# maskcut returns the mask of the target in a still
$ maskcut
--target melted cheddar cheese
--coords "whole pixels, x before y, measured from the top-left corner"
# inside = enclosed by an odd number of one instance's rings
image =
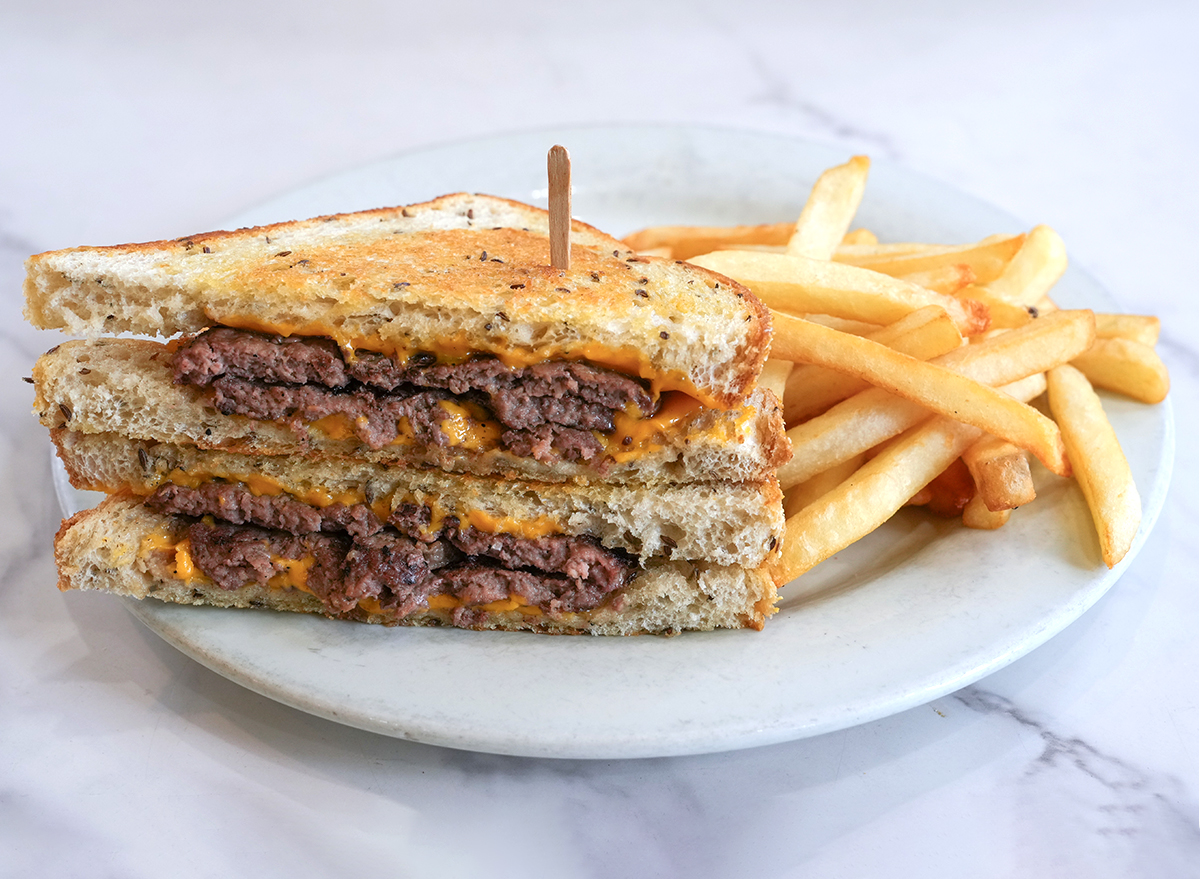
[[[515,610],[526,615],[537,615],[541,613],[540,608],[528,604],[522,596],[510,594],[508,598],[473,606],[471,607],[491,613],[501,613]],[[466,605],[460,600],[451,595],[440,594],[428,596],[428,607],[432,610],[453,610]]]
[[[160,528],[146,535],[142,538],[137,556],[139,560],[144,560],[153,553],[169,553],[173,556],[174,566],[173,572],[176,578],[185,581],[207,578],[195,567],[190,550],[190,541],[185,538],[180,539],[165,528]]]
[[[441,421],[439,427],[447,437],[450,445],[472,451],[484,451],[495,447],[498,443],[503,430],[499,423],[487,417],[478,406],[468,403],[462,404],[442,399],[437,405],[449,416]]]
[[[308,572],[315,562],[315,557],[310,555],[299,559],[293,559],[275,556],[272,557],[272,562],[283,569],[269,579],[268,585],[273,588],[288,587],[311,593],[307,586]]]

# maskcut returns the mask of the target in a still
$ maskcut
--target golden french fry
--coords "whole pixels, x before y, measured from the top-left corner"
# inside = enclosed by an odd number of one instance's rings
[[[961,458],[957,458],[913,497],[908,502],[908,506],[924,506],[929,512],[944,518],[954,518],[961,517],[964,508],[975,495],[975,487],[969,472]]]
[[[937,306],[927,306],[886,327],[876,328],[865,337],[917,359],[927,360],[960,347],[963,339],[947,314]],[[816,414],[868,387],[867,381],[813,364],[797,364],[789,377],[783,399],[785,423],[790,425]]]
[[[1065,247],[1059,235],[1050,226],[1038,225],[1026,235],[1021,247],[1004,268],[1000,276],[986,284],[989,294],[1022,308],[1034,305],[1049,292],[1067,268],[1067,256]]]
[[[841,463],[878,445],[931,417],[930,411],[923,405],[894,396],[878,388],[869,388],[837,404],[827,411],[788,430],[787,435],[793,446],[793,455],[790,461],[777,470],[781,488],[786,491]]]
[[[1016,305],[1007,300],[993,294],[987,286],[971,285],[962,289],[956,295],[982,303],[988,310],[992,329],[1009,329],[1023,326],[1033,319],[1033,315],[1027,307]]]
[[[856,472],[866,461],[866,453],[855,456],[825,471],[814,476],[803,483],[792,488],[786,493],[784,501],[784,516],[791,516],[838,486]]]
[[[977,495],[971,499],[963,510],[962,517],[964,526],[975,529],[988,530],[994,530],[1004,525],[1010,517],[1012,510],[1008,509],[993,511],[987,507],[981,496]]]
[[[1056,424],[1039,412],[993,388],[932,362],[925,362],[903,355],[873,341],[840,333],[785,314],[776,314],[771,356],[783,359],[814,363],[859,377],[882,389],[952,418],[1006,439],[1034,453],[1047,468],[1061,476],[1070,473],[1062,439]]]
[[[1093,313],[1087,310],[1065,310],[1055,312],[1034,320],[1020,328],[998,334],[976,344],[959,348],[937,358],[933,362],[959,372],[984,384],[995,386],[1006,384],[1024,376],[1042,372],[1076,357],[1090,348],[1095,338]]]
[[[992,513],[1016,508],[1035,499],[1036,493],[1026,453],[1012,444],[992,436],[985,436],[964,452],[963,459],[976,485],[976,496]]]
[[[1046,389],[1045,373],[1036,373],[1023,378],[1000,386],[1000,390],[1017,400],[1027,403],[1043,394]]]
[[[719,250],[731,250],[755,252],[787,253],[786,245],[776,245],[747,243],[725,248],[716,248]]]
[[[987,330],[987,309],[975,303],[943,295],[882,274],[848,265],[781,254],[738,251],[718,251],[693,258],[692,263],[726,275],[746,285],[769,307],[792,314],[817,313],[881,324],[891,323],[924,306],[938,305],[945,309],[965,336]]]
[[[972,244],[957,246],[926,246],[922,249],[910,244],[897,246],[890,251],[879,247],[872,253],[870,248],[841,247],[834,253],[834,260],[894,276],[899,276],[936,269],[946,265],[967,264],[975,274],[977,283],[986,284],[999,277],[1024,242],[1025,235],[997,236]]]
[[[1124,314],[1096,313],[1096,338],[1124,338],[1152,347],[1157,344],[1160,330],[1160,318],[1149,316]]]
[[[787,245],[787,254],[821,260],[829,260],[847,232],[862,199],[870,164],[866,156],[855,156],[846,163],[826,170],[817,180],[801,213]]]
[[[847,242],[840,244],[834,256],[834,260],[851,264],[878,259],[887,259],[918,254],[929,255],[943,254],[954,249],[954,245],[944,245],[919,242]]]
[[[828,315],[807,313],[799,316],[812,322],[854,335],[867,336],[882,329],[882,325]]]
[[[1070,362],[1085,375],[1093,386],[1117,392],[1146,403],[1159,403],[1167,396],[1170,384],[1167,368],[1151,346],[1125,338],[1097,338],[1090,349]]]
[[[676,259],[688,259],[693,256],[717,250],[744,245],[770,245],[785,246],[795,228],[795,222],[724,227],[690,226],[660,226],[643,229],[626,236],[623,240],[626,245],[638,252],[666,247],[670,249],[670,257]]]
[[[839,246],[867,245],[878,244],[878,237],[872,232],[864,227],[847,232]]]
[[[773,358],[769,358],[764,365],[757,384],[772,391],[778,400],[783,401],[789,376],[796,365],[792,362]]]
[[[1051,369],[1047,375],[1049,404],[1052,414],[1061,427],[1075,475],[1091,512],[1099,538],[1103,560],[1110,569],[1126,555],[1137,534],[1141,516],[1140,499],[1127,461],[1100,401],[1084,374],[1069,364]]]
[[[1092,324],[1090,311],[1062,311],[1040,319],[1021,329],[1010,331],[980,344],[961,347],[932,361],[976,380],[997,387],[1017,400],[1027,402],[1045,392],[1045,370],[1068,361],[1092,344]],[[872,448],[929,417],[927,407],[894,396],[878,388],[872,388],[847,399],[787,432],[795,453],[791,461],[778,471],[782,488],[788,489],[856,454]]]
[[[894,396],[878,388],[870,388],[836,405],[826,412],[786,431],[794,453],[792,459],[777,471],[780,484],[785,491],[854,456],[872,449],[930,418],[932,413],[923,405]],[[1040,372],[998,388],[1015,400],[1027,402],[1045,391],[1045,380]]]
[[[935,417],[890,445],[837,487],[788,518],[781,554],[771,569],[776,583],[782,585],[879,527],[922,488],[951,464],[982,433],[976,428],[941,417]]]
[[[963,263],[954,263],[932,269],[901,275],[900,279],[945,295],[956,295],[975,282],[976,276],[970,265]]]

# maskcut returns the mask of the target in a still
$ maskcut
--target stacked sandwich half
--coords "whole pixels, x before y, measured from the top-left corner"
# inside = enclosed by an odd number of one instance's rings
[[[784,528],[775,469],[789,455],[775,399],[755,386],[771,339],[768,313],[750,293],[723,277],[685,264],[637,256],[615,239],[575,222],[569,271],[550,267],[546,212],[507,200],[461,193],[427,203],[138,245],[71,249],[38,255],[27,262],[27,317],[37,326],[85,336],[44,354],[34,369],[37,409],[75,486],[108,492],[107,501],[66,521],[55,542],[61,589],[94,589],[173,602],[310,612],[374,623],[619,634],[762,625],[777,597],[767,569]]]

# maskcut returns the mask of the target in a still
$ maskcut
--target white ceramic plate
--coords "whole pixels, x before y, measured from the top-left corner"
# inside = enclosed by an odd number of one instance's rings
[[[1173,453],[1172,410],[1106,397],[1106,406],[1128,456],[1146,509],[1142,531],[1124,564],[1111,572],[1102,565],[1087,510],[1075,485],[1039,471],[1039,497],[996,533],[976,532],[914,512],[903,512],[881,529],[784,589],[780,610],[764,630],[621,639],[374,627],[264,611],[228,611],[129,601],[132,613],[166,640],[211,669],[266,696],[319,716],[384,734],[449,747],[527,756],[601,758],[678,755],[748,747],[819,734],[892,714],[961,688],[1017,659],[1064,628],[1102,596],[1137,552],[1163,504]],[[620,236],[648,224],[765,222],[794,218],[818,172],[845,159],[846,153],[774,136],[689,127],[610,127],[555,130],[502,136],[415,152],[303,187],[229,221],[233,226],[420,201],[448,192],[470,189],[545,204],[545,154],[550,144],[563,143],[573,154],[575,216]],[[858,219],[886,240],[965,241],[1029,226],[948,187],[876,162]],[[1117,309],[1110,296],[1079,269],[1070,269],[1054,293],[1062,305]],[[60,481],[60,496],[69,513],[95,501]]]

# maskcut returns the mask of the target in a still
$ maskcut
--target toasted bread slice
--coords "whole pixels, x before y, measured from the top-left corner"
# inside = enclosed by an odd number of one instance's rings
[[[720,275],[683,263],[638,256],[621,242],[583,224],[574,222],[570,271],[550,267],[546,212],[523,204],[482,195],[458,194],[403,208],[388,208],[136,245],[74,248],[35,255],[27,261],[26,316],[33,325],[90,337],[121,333],[169,337],[219,325],[290,335],[327,336],[348,349],[380,351],[401,357],[418,352],[490,353],[513,365],[557,359],[584,359],[650,379],[658,388],[684,391],[719,409],[739,405],[752,390],[770,345],[770,313],[748,290]]]
[[[310,460],[286,456],[251,456],[187,446],[132,440],[117,434],[89,434],[59,429],[51,434],[73,485],[80,489],[147,496],[167,482],[192,487],[213,480],[244,483],[256,494],[285,494],[319,508],[333,502],[366,503],[385,514],[401,504],[412,503],[434,507],[438,517],[454,517],[481,530],[514,533],[593,535],[607,547],[621,549],[645,562],[653,558],[706,561],[720,565],[760,566],[775,554],[784,528],[780,490],[774,478],[761,483],[729,483],[711,482],[654,486],[599,484],[588,486],[506,481],[413,468],[391,468],[362,461],[320,459]]]
[[[217,412],[199,387],[173,384],[168,347],[148,340],[103,339],[63,343],[40,358],[33,371],[37,393],[35,408],[45,426],[89,433],[119,433],[138,439],[257,455],[300,455],[329,458],[358,458],[375,463],[438,467],[449,471],[557,482],[635,482],[641,484],[677,482],[762,482],[791,456],[778,404],[769,391],[756,390],[742,406],[728,411],[697,407],[655,424],[631,447],[614,440],[601,460],[589,463],[563,460],[546,462],[483,445],[449,445],[395,444],[372,450],[354,436],[340,438],[312,424],[300,428]]]
[[[425,626],[464,625],[451,608],[423,608],[397,621],[359,606],[341,614],[330,613],[318,598],[295,587],[254,584],[226,591],[192,571],[180,571],[176,547],[183,538],[183,519],[155,514],[135,499],[112,497],[93,510],[84,511],[64,522],[54,542],[60,589],[96,590],[140,599],[150,597],[173,603],[267,609],[322,614],[368,623]],[[469,628],[622,635],[730,628],[761,628],[766,617],[773,613],[777,596],[773,583],[764,570],[684,561],[658,561],[644,565],[614,599],[591,611],[574,613],[548,613],[529,608],[476,610],[465,625]]]

